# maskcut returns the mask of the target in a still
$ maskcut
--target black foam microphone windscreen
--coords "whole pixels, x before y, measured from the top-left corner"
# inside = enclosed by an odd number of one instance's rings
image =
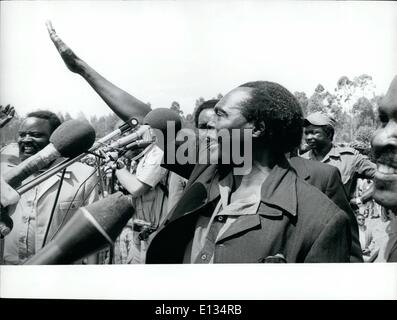
[[[158,108],[149,112],[145,117],[142,124],[148,124],[151,128],[161,130],[159,131],[166,132],[167,130],[167,122],[174,122],[176,131],[177,133],[181,128],[182,124],[181,117],[174,111],[170,109],[164,108]]]
[[[105,246],[113,243],[124,227],[132,216],[134,210],[129,197],[118,192],[85,207],[79,209],[69,221],[63,226],[58,234],[42,249],[38,253],[28,260],[25,264],[36,265],[69,264],[99,250]]]
[[[13,188],[17,187],[20,183],[32,174],[46,167],[59,157],[74,157],[88,150],[93,144],[95,140],[95,131],[89,123],[76,120],[70,120],[61,124],[51,135],[49,144],[37,153],[28,158],[4,174],[4,180]]]
[[[96,134],[94,129],[88,122],[76,120],[70,120],[61,124],[52,134],[50,138],[50,141],[61,155],[63,157],[75,157],[88,150],[93,144],[95,142]]]

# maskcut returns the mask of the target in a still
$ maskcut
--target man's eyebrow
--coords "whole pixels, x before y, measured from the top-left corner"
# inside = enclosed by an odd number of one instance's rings
[[[40,131],[32,131],[26,130],[28,131],[24,130],[19,130],[18,133],[43,133]]]
[[[227,114],[227,112],[223,111],[225,110],[218,106],[215,106],[214,109],[215,114],[217,112],[221,112],[225,114]]]

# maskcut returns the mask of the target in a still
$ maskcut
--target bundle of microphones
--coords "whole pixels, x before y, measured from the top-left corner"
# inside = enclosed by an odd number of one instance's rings
[[[140,124],[137,119],[132,118],[113,132],[96,141],[95,131],[89,123],[76,120],[70,120],[63,123],[53,132],[50,138],[50,144],[34,155],[25,160],[1,177],[1,189],[0,236],[5,237],[12,229],[13,225],[12,218],[7,213],[7,207],[14,205],[18,202],[21,195],[64,169],[88,154],[92,154],[113,160],[115,151],[122,155],[129,151],[140,148],[144,148],[155,142],[154,137],[150,134],[146,134],[152,129],[167,131],[167,122],[180,122],[179,118],[172,110],[161,108],[149,112]],[[114,242],[134,212],[131,200],[119,191],[85,207],[81,207],[54,238],[24,264],[69,264],[101,249]],[[26,178],[49,166],[50,168],[27,182],[23,183]],[[57,165],[51,166],[54,161],[61,157],[65,159]]]

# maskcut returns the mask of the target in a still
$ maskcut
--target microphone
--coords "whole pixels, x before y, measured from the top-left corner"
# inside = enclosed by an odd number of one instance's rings
[[[176,131],[175,134],[181,129],[182,125],[182,121],[180,116],[176,112],[166,108],[157,108],[148,113],[143,120],[143,124],[147,124],[152,128],[162,131],[163,133],[167,132],[167,122],[174,122]]]
[[[123,147],[132,143],[142,137],[145,132],[151,129],[157,129],[163,133],[167,133],[167,122],[173,122],[175,125],[175,129],[177,133],[180,130],[182,125],[181,119],[177,113],[169,109],[165,108],[158,108],[148,113],[143,120],[143,124],[135,131],[129,135],[118,140],[110,144],[106,149],[115,149]]]
[[[79,209],[54,238],[51,242],[50,242],[35,255],[24,263],[28,265],[41,265],[64,264],[69,264],[101,249],[105,246],[113,243],[124,227],[132,216],[134,210],[129,197],[118,192],[87,206]]]
[[[126,136],[121,138],[116,141],[112,143],[107,147],[105,148],[106,150],[117,149],[130,144],[135,141],[142,137],[143,134],[150,129],[150,125],[141,125],[137,130]]]
[[[128,144],[125,148],[126,151],[138,149],[142,149],[147,147],[156,141],[154,140],[156,139],[147,140],[141,139],[143,140],[138,140],[130,144]]]
[[[86,155],[80,154],[73,158],[66,159],[61,163],[56,166],[52,167],[45,172],[36,177],[35,178],[19,187],[18,187],[17,191],[21,194],[31,189],[39,184],[62,170],[67,167],[83,158]],[[93,144],[91,148],[86,152],[92,152],[102,147],[104,143],[118,135],[130,130],[132,128],[136,127],[139,123],[136,118],[131,118],[118,128],[104,137],[101,138]]]
[[[6,207],[15,204],[19,201],[20,197],[19,193],[14,189],[6,182],[2,176],[0,176],[0,201],[1,207]]]
[[[10,186],[14,188],[20,185],[20,183],[32,174],[51,164],[54,160],[60,157],[74,157],[88,150],[93,144],[95,140],[95,131],[89,123],[76,120],[70,120],[61,124],[51,135],[49,144],[37,153],[22,162],[11,170],[4,174],[4,179]]]
[[[74,157],[89,149],[95,141],[95,131],[91,125],[86,122],[75,120],[70,120],[61,124],[52,134],[49,139],[50,143],[37,153],[22,162],[3,175],[3,179],[11,188],[5,188],[0,192],[13,192],[12,188],[18,187],[20,183],[32,174],[51,164],[54,160],[60,157]],[[5,212],[0,215],[0,236],[4,237],[11,232],[13,225]],[[6,206],[5,196],[2,196],[2,206]]]
[[[122,134],[138,126],[139,122],[136,118],[130,118],[129,120],[124,123],[115,130],[98,140],[89,151],[93,151],[97,149],[103,145],[103,144],[117,136]]]

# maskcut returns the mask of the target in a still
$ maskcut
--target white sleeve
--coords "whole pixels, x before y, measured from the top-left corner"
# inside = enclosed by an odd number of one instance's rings
[[[161,167],[161,163],[163,156],[163,151],[155,144],[141,160],[140,160],[136,170],[136,178],[140,181],[150,186],[151,187],[155,187],[165,176],[167,172],[166,168]]]

